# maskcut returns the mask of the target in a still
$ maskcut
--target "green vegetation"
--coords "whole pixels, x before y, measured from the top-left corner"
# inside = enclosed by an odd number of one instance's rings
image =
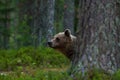
[[[41,47],[37,48],[29,47],[24,47],[17,50],[0,50],[0,80],[75,80],[85,80],[83,79],[90,80],[119,80],[120,78],[120,71],[119,71],[112,75],[109,75],[103,72],[98,70],[90,71],[84,74],[85,76],[86,77],[82,77],[83,74],[80,73],[75,75],[74,79],[67,73],[69,68],[70,62],[65,56],[58,52],[53,50],[54,49]]]
[[[70,61],[64,56],[60,53],[50,48],[39,47],[39,48],[28,47],[24,47],[22,48],[21,48],[17,50],[0,50],[0,80],[48,80],[48,77],[51,80],[56,80],[60,79],[65,78],[65,75],[67,78],[67,73],[65,73],[70,63]]]
[[[64,56],[60,53],[53,50],[54,49],[41,47],[34,49],[36,48],[30,47],[22,47],[24,48],[20,48],[19,50],[0,50],[0,71],[5,70],[16,70],[18,67],[23,66],[23,67],[28,66],[34,67],[47,68],[54,68],[52,67],[57,68],[55,67],[59,68],[63,67],[67,65],[69,65],[69,60]]]

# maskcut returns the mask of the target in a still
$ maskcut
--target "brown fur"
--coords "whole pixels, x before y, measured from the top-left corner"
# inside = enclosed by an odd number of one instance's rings
[[[76,37],[72,35],[69,29],[67,29],[63,32],[61,32],[55,35],[53,39],[52,38],[50,42],[48,42],[49,46],[61,52],[71,60],[74,52],[74,42],[76,41]]]

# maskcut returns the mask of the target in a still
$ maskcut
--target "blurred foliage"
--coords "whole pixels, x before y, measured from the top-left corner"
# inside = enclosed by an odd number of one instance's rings
[[[5,49],[4,44],[6,46],[8,47],[6,49],[13,48],[17,49],[18,48],[25,46],[35,46],[35,47],[40,45],[40,43],[45,43],[45,40],[46,38],[43,34],[41,39],[41,37],[40,35],[42,31],[39,30],[40,24],[39,27],[35,25],[39,24],[36,21],[38,16],[41,17],[38,14],[40,13],[38,8],[36,4],[37,1],[31,0],[32,1],[18,0],[1,0],[0,3],[0,43],[0,48],[1,48]],[[54,19],[54,28],[55,28],[53,33],[57,33],[61,31],[63,31],[63,24],[64,10],[65,6],[64,4],[64,0],[56,0],[55,2]],[[41,0],[37,2],[42,2],[42,0]],[[45,38],[43,40],[42,42],[42,38]],[[38,13],[37,11],[38,9]],[[47,32],[46,30],[45,32]],[[38,33],[39,31],[39,35]],[[42,3],[41,4],[42,6]],[[5,39],[6,38],[8,39]]]
[[[12,6],[11,0],[1,0],[0,3],[0,40],[1,44],[0,42],[0,48],[5,48],[6,50],[9,46],[8,42],[9,44],[9,38],[11,34],[11,31],[9,29],[9,25],[12,20],[12,18],[10,16],[11,12],[15,11],[15,7]]]
[[[118,70],[112,77],[113,80],[120,80],[120,70]]]
[[[64,0],[56,0],[55,3],[55,23],[54,23],[56,31],[57,32],[63,31],[63,22],[64,8]]]
[[[30,34],[31,30],[30,27],[27,23],[27,16],[24,16],[23,20],[22,20],[20,24],[19,22],[19,25],[17,27],[17,34],[16,35],[17,45],[19,45],[19,47],[26,46],[30,46],[32,42],[30,41],[32,40],[31,37],[31,32]]]

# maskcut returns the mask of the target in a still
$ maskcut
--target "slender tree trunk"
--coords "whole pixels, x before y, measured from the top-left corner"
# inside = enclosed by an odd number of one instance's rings
[[[35,47],[36,45],[36,48],[39,44],[39,38],[41,38],[41,36],[39,36],[40,32],[40,27],[41,21],[40,20],[42,15],[40,14],[41,12],[41,6],[42,2],[41,1],[43,0],[35,0],[35,4],[34,15],[34,26],[33,31],[34,37],[35,37],[33,41]]]
[[[118,22],[120,19],[116,14],[117,8],[116,3],[118,2],[115,0],[80,0],[80,12],[79,25],[80,23],[78,34],[77,32],[76,52],[77,54],[75,56],[72,67],[75,68],[72,70],[77,72],[80,71],[86,72],[85,71],[95,68],[103,70],[110,73],[114,73],[116,71],[120,68],[119,61],[120,63],[120,27],[119,29],[120,24]]]
[[[4,24],[4,32],[5,30],[4,34],[5,32],[3,39],[3,41],[4,49],[8,49],[9,45],[9,43],[10,31],[9,32],[10,28],[9,29],[10,25],[10,22],[9,21],[5,21]],[[9,14],[7,12],[5,15],[6,19],[10,19]]]
[[[13,40],[10,39],[11,44],[12,43],[11,47],[15,49],[16,49],[20,46],[18,45],[17,44],[17,29],[19,28],[17,28],[19,21],[18,23],[19,19],[19,18],[15,16],[19,16],[18,5],[19,5],[19,1],[14,1],[16,2],[13,1],[12,3],[13,7],[17,10],[11,13],[13,14],[10,15],[13,20],[11,22],[12,30],[11,28],[11,33],[12,35],[11,36]]]
[[[65,0],[64,7],[64,19],[63,23],[64,25],[64,29],[70,29],[73,34],[74,32],[74,0]]]
[[[55,0],[48,0],[48,10],[47,14],[48,18],[47,20],[48,20],[47,26],[48,28],[47,33],[48,31],[47,35],[46,39],[47,37],[47,41],[51,40],[52,35],[53,37],[54,29],[54,12]]]
[[[39,0],[41,1],[37,1],[36,5],[37,3],[37,11],[36,9],[37,13],[35,23],[35,25],[37,29],[37,44],[41,45],[45,45],[48,40],[50,40],[51,36],[53,35],[54,27],[54,6],[55,0]]]
[[[7,0],[5,2],[5,6],[4,6],[6,10],[4,16],[4,18],[7,20],[3,21],[4,28],[3,33],[3,43],[4,49],[8,49],[9,48],[9,44],[10,30],[10,20],[9,22],[10,18],[10,11],[7,11],[8,8],[9,10],[10,3],[9,2],[11,1]],[[8,5],[8,3],[9,3],[9,4]]]

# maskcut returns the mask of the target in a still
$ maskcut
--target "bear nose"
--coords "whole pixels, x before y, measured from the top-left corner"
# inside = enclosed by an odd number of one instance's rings
[[[51,46],[52,46],[52,42],[48,42],[48,45]]]

